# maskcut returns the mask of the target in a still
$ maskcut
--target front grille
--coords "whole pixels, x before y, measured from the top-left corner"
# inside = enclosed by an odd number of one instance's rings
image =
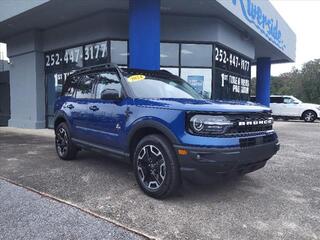
[[[231,115],[228,116],[229,120],[234,124],[225,131],[225,136],[247,136],[252,134],[261,133],[272,130],[273,129],[272,125],[273,121],[270,114],[268,113],[257,113],[253,114]]]

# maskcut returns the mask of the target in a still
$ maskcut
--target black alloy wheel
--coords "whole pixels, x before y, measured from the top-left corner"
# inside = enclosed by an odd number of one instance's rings
[[[314,111],[310,110],[304,112],[302,117],[305,122],[314,122],[316,120],[317,116],[317,115]]]
[[[139,185],[145,193],[152,197],[161,199],[167,197],[175,192],[180,184],[180,175],[177,158],[168,140],[161,135],[156,134],[145,137],[140,141],[135,150],[133,162],[135,175]]]
[[[145,188],[152,190],[156,190],[160,188],[164,181],[166,176],[166,164],[163,155],[159,149],[154,145],[145,145],[140,151],[138,155],[137,165],[137,169],[140,180],[144,184]]]
[[[77,149],[75,145],[73,143],[70,136],[68,128],[66,123],[60,123],[55,130],[55,141],[56,151],[59,157],[60,158],[64,160],[71,160],[75,158],[77,153]]]

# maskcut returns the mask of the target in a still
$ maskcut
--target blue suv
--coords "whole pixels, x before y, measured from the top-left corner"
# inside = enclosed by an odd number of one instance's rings
[[[213,101],[205,99],[199,94],[186,82],[180,78],[166,71],[153,71],[134,69],[124,69],[112,64],[102,66],[90,67],[76,72],[68,77],[63,87],[62,94],[55,103],[55,119],[54,126],[56,136],[55,140],[57,155],[64,160],[73,160],[81,149],[102,151],[120,160],[125,160],[132,163],[134,171],[138,184],[145,193],[156,198],[164,198],[175,192],[180,187],[182,177],[199,182],[208,181],[213,175],[231,173],[244,174],[254,171],[265,166],[266,162],[279,150],[278,137],[272,127],[273,122],[270,109],[250,102]]]

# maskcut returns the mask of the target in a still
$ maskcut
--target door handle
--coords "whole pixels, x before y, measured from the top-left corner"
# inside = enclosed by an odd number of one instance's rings
[[[98,107],[94,105],[95,106],[90,106],[89,109],[93,111],[98,111],[100,109]]]
[[[69,104],[65,106],[67,107],[65,108],[73,109],[75,107],[71,104]]]

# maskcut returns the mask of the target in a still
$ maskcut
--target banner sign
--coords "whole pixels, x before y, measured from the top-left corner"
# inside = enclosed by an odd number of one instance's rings
[[[199,94],[203,94],[203,90],[204,76],[198,75],[188,75],[187,80],[188,82]]]

